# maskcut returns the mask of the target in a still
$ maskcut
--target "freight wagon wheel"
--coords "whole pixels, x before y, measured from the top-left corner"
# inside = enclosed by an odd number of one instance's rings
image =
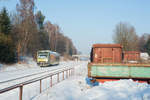
[[[147,80],[147,83],[150,84],[150,80]]]

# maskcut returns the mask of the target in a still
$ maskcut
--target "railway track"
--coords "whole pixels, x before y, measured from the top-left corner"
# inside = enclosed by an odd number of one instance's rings
[[[14,89],[19,88],[19,100],[22,100],[23,98],[23,90],[24,92],[23,88],[24,86],[29,84],[34,83],[39,81],[40,83],[40,90],[39,88],[40,93],[45,90],[42,89],[43,80],[48,78],[50,80],[50,84],[49,84],[51,88],[54,84],[58,83],[63,80],[67,78],[72,75],[73,75],[74,71],[74,67],[64,67],[56,70],[54,70],[54,69],[49,72],[46,72],[43,74],[40,73],[40,76],[39,73],[37,78],[37,76],[31,79],[26,80],[22,82],[17,82],[16,84],[9,86],[6,87],[2,89],[0,89],[0,94],[1,94]],[[51,81],[53,81],[55,80],[58,82],[54,83]],[[57,77],[53,79],[53,76],[55,76]],[[11,82],[13,81],[8,81]],[[7,83],[6,81],[5,83]]]
[[[61,63],[60,65],[56,66],[37,68],[27,69],[18,70],[8,71],[0,73],[0,78],[1,76],[0,83],[0,90],[14,85],[17,84],[19,84],[26,81],[31,80],[37,77],[47,75],[47,74],[52,73],[56,71],[62,70],[68,68],[70,68],[77,65],[71,62],[68,63],[68,62],[65,63]]]
[[[0,84],[5,83],[11,81],[17,80],[22,78],[29,77],[35,75],[41,74],[47,72],[55,70],[62,68],[66,67],[65,66],[67,67],[68,66],[75,66],[71,63],[67,64],[68,65],[66,66],[66,64],[67,63],[62,63],[59,65],[47,67],[41,67],[27,68],[20,69],[16,70],[8,71],[4,71],[0,72],[0,78],[1,76],[0,80]]]
[[[50,69],[45,71],[38,72],[33,74],[29,74],[29,75],[21,76],[21,77],[13,78],[13,79],[8,79],[8,80],[0,81],[0,84],[2,84],[2,83],[10,82],[10,81],[18,80],[18,79],[26,78],[26,77],[34,76],[34,75],[42,74],[42,73],[45,73],[51,71],[57,70],[57,68],[54,69]],[[16,70],[12,72],[16,72],[16,71],[24,71],[25,69]],[[7,71],[7,72],[11,72],[11,71]],[[33,67],[32,69],[34,69]],[[27,69],[27,68],[26,68]],[[28,69],[29,70],[29,69]],[[31,70],[31,69],[30,69]],[[38,69],[39,70],[39,69]]]
[[[53,73],[57,71],[65,70],[66,69],[71,67],[68,67],[64,66],[66,67],[63,67],[59,68],[61,67],[57,68],[47,69],[42,71],[33,73],[34,74],[29,74],[25,75],[10,79],[6,80],[0,82],[0,89],[3,89],[7,87],[12,86],[16,84],[19,84],[29,80],[31,80],[38,77],[47,75],[48,74]]]
[[[58,66],[46,67],[38,69],[34,69],[27,75],[16,77],[10,79],[4,80],[0,80],[0,95],[2,99],[2,100],[6,100],[10,99],[9,96],[10,95],[17,99],[21,100],[25,99],[27,100],[31,98],[33,98],[38,95],[38,94],[43,92],[56,84],[68,78],[73,75],[74,75],[74,71],[80,64],[79,62],[75,62],[69,63],[67,61],[66,65],[65,63],[61,65]],[[37,72],[35,73],[30,73],[34,71],[33,70]],[[26,72],[30,70],[32,70],[30,69],[28,70],[26,70]],[[1,74],[0,72],[0,76],[1,78]],[[42,70],[39,72],[37,71]],[[11,71],[14,72],[16,71]],[[18,75],[20,75],[19,73]]]

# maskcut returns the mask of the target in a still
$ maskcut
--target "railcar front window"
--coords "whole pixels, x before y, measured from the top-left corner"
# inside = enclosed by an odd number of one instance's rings
[[[48,53],[46,52],[39,52],[38,54],[38,58],[48,58]]]
[[[47,55],[38,55],[38,58],[47,58]]]

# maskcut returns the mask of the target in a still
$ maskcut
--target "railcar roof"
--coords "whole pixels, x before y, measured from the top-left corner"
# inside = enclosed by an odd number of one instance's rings
[[[52,52],[49,50],[40,50],[37,52]]]
[[[50,53],[52,54],[59,55],[59,53],[51,51]]]
[[[52,54],[57,55],[59,56],[60,54],[56,52],[49,50],[40,50],[37,52],[48,52]]]
[[[124,53],[136,53],[140,54],[140,51],[124,51]]]
[[[123,47],[119,44],[93,44],[93,46],[91,47],[96,48],[121,48]]]

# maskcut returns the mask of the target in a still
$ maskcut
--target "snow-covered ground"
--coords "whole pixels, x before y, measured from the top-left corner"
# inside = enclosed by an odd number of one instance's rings
[[[31,63],[18,64],[10,65],[4,65],[1,67],[5,67],[7,68],[2,68],[0,74],[0,89],[2,89],[16,84],[21,83],[25,81],[30,80],[37,77],[49,74],[65,68],[72,67],[78,64],[77,62],[69,61],[64,62],[60,62],[60,64],[55,66],[45,67],[41,67],[37,66],[36,62],[33,61],[33,60],[29,62]],[[29,100],[39,94],[39,86],[40,82],[35,82],[35,83],[28,85],[24,86],[23,95],[23,100]],[[18,100],[19,88],[12,90],[8,92],[0,94],[0,100]],[[42,91],[49,87],[50,79],[48,78],[49,79],[44,79],[42,82]],[[54,75],[53,78],[53,84],[56,84],[57,82],[57,75]],[[33,75],[34,73],[34,76],[30,76],[31,74]],[[37,73],[41,73],[40,75]],[[61,73],[60,75],[62,76]],[[15,79],[17,80],[12,80]],[[65,72],[64,74],[66,74]]]
[[[111,82],[100,83],[100,85],[95,87],[90,87],[86,84],[85,79],[87,75],[87,63],[89,62],[83,62],[72,62],[71,63],[67,62],[63,62],[63,64],[67,66],[70,65],[74,66],[75,68],[75,75],[55,85],[51,88],[49,88],[48,89],[50,81],[45,79],[43,86],[42,84],[43,90],[43,91],[40,95],[39,92],[39,82],[29,85],[28,85],[24,87],[23,96],[23,100],[150,100],[150,85],[149,85],[145,83],[138,83],[131,80],[123,80]],[[0,100],[18,100],[18,93],[19,89],[16,89],[12,91],[14,92],[3,93],[5,94],[0,94]]]
[[[28,60],[32,60],[30,61],[29,61],[23,64],[16,64],[8,66],[9,65],[4,65],[3,68],[4,66],[3,71],[1,68],[0,77],[0,89],[2,89],[6,87],[14,85],[18,83],[21,83],[25,81],[30,80],[37,77],[42,76],[54,71],[62,69],[68,67],[72,67],[76,65],[76,63],[71,61],[65,62],[60,62],[60,64],[55,66],[45,67],[41,67],[37,66],[36,62],[34,62],[31,58]],[[40,75],[38,74],[41,73]],[[30,76],[33,75],[35,76]]]
[[[37,68],[40,69],[38,68],[42,68],[41,67],[37,65],[37,64],[32,58],[28,57],[25,58],[27,59],[24,63],[18,64],[19,63],[8,65],[4,64],[0,64],[0,72],[7,72],[8,71],[9,72],[21,70],[31,69],[35,68],[33,69]],[[62,61],[61,60],[60,65],[65,65],[63,66],[68,65],[75,65],[76,63],[72,61]]]
[[[35,68],[39,68],[39,65],[38,67],[35,61],[34,62],[32,58],[28,57],[25,58],[27,59],[25,63],[17,64],[19,63],[9,65],[1,64],[0,65],[0,72],[2,72],[6,71],[4,72],[9,71],[22,70],[22,69],[25,70],[23,69]]]
[[[87,72],[87,62],[80,62],[80,65],[76,66],[75,75],[75,76],[68,79],[56,85],[48,90],[37,96],[32,100],[150,100],[150,85],[149,85],[145,83],[138,83],[131,80],[123,80],[111,82],[106,82],[95,87],[90,87],[85,83],[85,79]]]

